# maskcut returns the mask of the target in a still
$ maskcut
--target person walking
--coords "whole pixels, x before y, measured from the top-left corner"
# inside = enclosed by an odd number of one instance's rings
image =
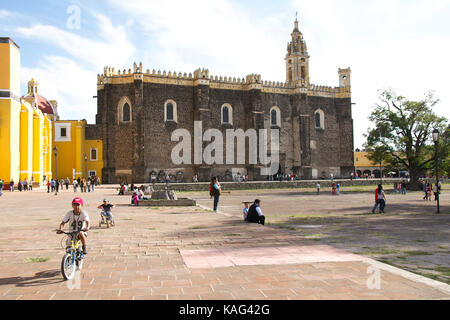
[[[0,179],[0,197],[1,197],[3,193],[3,189],[4,181]]]
[[[65,181],[66,189],[67,190],[68,190],[70,182],[69,178],[67,177]]]
[[[34,176],[32,176],[29,184],[29,190],[32,191],[33,191],[33,185],[35,181],[34,178]]]
[[[77,193],[77,189],[78,183],[76,179],[74,179],[73,182],[73,187],[74,193]]]
[[[378,207],[379,206],[380,207],[379,212],[384,214],[386,212],[384,211],[386,204],[386,197],[381,183],[375,191],[375,200],[376,202],[374,207],[372,210],[373,215]]]
[[[23,182],[23,185],[24,191],[28,191],[28,181],[26,177]]]
[[[10,192],[14,192],[14,185],[15,183],[13,179],[11,179],[10,182]]]
[[[217,213],[219,200],[220,200],[221,192],[222,192],[220,184],[218,181],[219,180],[215,177],[213,177],[210,186],[210,194],[211,198],[214,197],[214,212]]]
[[[317,195],[320,195],[320,191],[321,187],[320,183],[317,183],[316,187],[317,189]]]

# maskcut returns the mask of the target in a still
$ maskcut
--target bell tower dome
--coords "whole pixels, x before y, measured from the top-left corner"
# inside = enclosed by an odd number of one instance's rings
[[[305,40],[304,41],[303,35],[300,31],[298,27],[299,23],[296,17],[295,23],[295,27],[291,35],[291,41],[287,47],[287,54],[285,59],[286,63],[286,82],[291,85],[297,87],[308,87],[310,82],[309,75],[309,57]]]

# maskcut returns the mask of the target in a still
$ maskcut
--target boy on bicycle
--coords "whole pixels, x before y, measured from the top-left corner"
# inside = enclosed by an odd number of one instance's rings
[[[59,227],[57,234],[61,234],[65,224],[68,223],[70,227],[69,232],[74,232],[81,231],[77,237],[74,241],[81,240],[83,252],[83,254],[87,254],[86,242],[90,223],[88,214],[82,209],[83,205],[83,199],[76,197],[72,202],[72,206],[73,210],[69,211],[64,217]],[[68,239],[67,246],[70,247],[71,243],[71,239]]]
[[[111,221],[113,220],[113,216],[111,210],[111,208],[114,208],[115,206],[111,204],[110,204],[108,199],[104,199],[102,205],[98,206],[98,209],[102,209],[101,216],[103,222],[105,222],[105,216],[107,220]]]

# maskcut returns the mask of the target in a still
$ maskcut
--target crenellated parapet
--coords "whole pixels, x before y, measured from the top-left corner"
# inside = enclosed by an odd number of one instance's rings
[[[312,85],[298,87],[287,82],[279,82],[263,80],[260,74],[252,74],[248,75],[244,78],[226,76],[210,75],[209,70],[200,68],[191,73],[161,70],[154,70],[146,69],[145,73],[141,62],[138,66],[135,62],[132,69],[115,71],[113,67],[104,67],[104,73],[97,76],[98,90],[103,89],[105,84],[121,84],[130,83],[137,80],[141,80],[145,83],[151,83],[189,86],[206,85],[213,89],[234,90],[261,90],[262,92],[283,94],[306,93],[312,96],[320,96],[338,98],[351,96],[351,86],[347,86],[333,87]],[[349,69],[340,69],[340,74],[344,73],[348,78]]]

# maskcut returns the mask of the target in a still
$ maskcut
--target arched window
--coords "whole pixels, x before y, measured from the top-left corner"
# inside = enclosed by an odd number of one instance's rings
[[[314,116],[315,128],[318,129],[324,130],[325,129],[324,112],[320,109],[319,109],[315,112]]]
[[[222,106],[221,115],[221,123],[224,124],[233,124],[233,113],[231,105],[227,104],[225,104]]]
[[[131,118],[130,115],[130,105],[127,103],[125,103],[123,107],[123,116],[122,121],[125,122],[129,122]]]
[[[169,101],[166,101],[164,109],[165,122],[177,122],[177,106],[176,102],[172,100],[167,100]]]
[[[273,127],[281,127],[281,113],[279,108],[277,107],[273,107],[270,112],[270,125]]]
[[[122,97],[118,105],[118,122],[121,123],[131,123],[132,121],[132,105],[128,97]]]

